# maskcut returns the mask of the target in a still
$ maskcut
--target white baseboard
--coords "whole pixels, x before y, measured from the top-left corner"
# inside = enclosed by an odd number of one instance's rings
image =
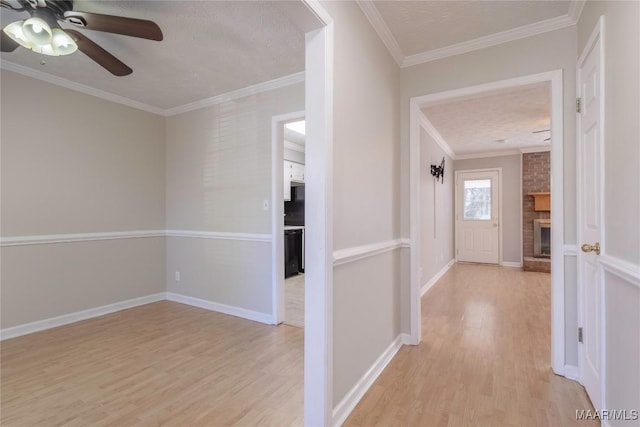
[[[517,262],[501,261],[500,264],[501,266],[508,267],[521,268],[523,263]]]
[[[227,305],[207,300],[202,299],[169,292],[166,293],[167,300],[205,309],[250,320],[266,324],[274,324],[273,319],[271,314],[263,313],[250,310],[234,306]]]
[[[579,371],[577,366],[573,365],[565,365],[564,368],[564,375],[566,378],[580,382],[579,375]]]
[[[423,296],[450,268],[456,261],[452,259],[437,273],[427,282],[422,286],[421,291],[421,296]]]
[[[161,292],[155,294],[149,295],[89,309],[29,323],[7,328],[0,330],[0,340],[4,340],[72,323],[116,312],[122,310],[160,301],[165,299],[165,292]]]
[[[333,411],[333,425],[337,427],[341,426],[365,394],[395,355],[402,346],[405,334],[400,334],[379,357],[364,375],[358,381],[340,402],[335,407]]]

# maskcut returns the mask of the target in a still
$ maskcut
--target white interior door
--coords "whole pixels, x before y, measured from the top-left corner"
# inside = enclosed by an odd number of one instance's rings
[[[456,252],[458,261],[483,263],[500,264],[500,170],[488,170],[486,171],[456,171]]]
[[[582,315],[579,323],[582,330],[582,341],[580,345],[581,365],[581,379],[595,408],[602,409],[602,391],[601,384],[603,368],[603,332],[602,328],[603,304],[603,295],[600,266],[597,260],[603,238],[602,217],[602,101],[600,39],[598,35],[578,63],[578,80],[581,105],[579,116],[578,168],[579,172],[578,223],[581,250],[578,256],[578,272],[581,294]]]

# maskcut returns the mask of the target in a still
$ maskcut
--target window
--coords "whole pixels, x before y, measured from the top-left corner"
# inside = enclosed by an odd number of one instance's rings
[[[491,220],[492,213],[491,210],[491,179],[483,179],[481,180],[464,180],[464,220]]]

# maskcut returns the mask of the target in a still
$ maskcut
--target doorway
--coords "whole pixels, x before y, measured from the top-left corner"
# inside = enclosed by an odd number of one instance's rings
[[[421,340],[420,269],[421,252],[420,241],[420,167],[420,124],[426,121],[421,111],[424,107],[455,98],[470,97],[493,91],[541,83],[550,83],[551,106],[550,110],[551,178],[551,185],[554,190],[551,195],[553,229],[551,237],[552,254],[551,261],[553,265],[551,277],[551,363],[553,371],[564,376],[565,366],[564,277],[564,250],[563,163],[563,95],[562,70],[548,72],[452,90],[410,98],[410,228],[411,244],[410,267],[410,313],[411,343],[418,344]]]
[[[283,140],[280,141],[284,146],[283,177],[284,212],[283,216],[284,234],[284,310],[283,323],[294,327],[304,327],[305,247],[305,119],[283,123]]]

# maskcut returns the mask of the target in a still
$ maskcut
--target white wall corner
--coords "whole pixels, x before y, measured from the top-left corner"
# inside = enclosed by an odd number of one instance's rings
[[[419,118],[420,122],[420,126],[434,139],[439,146],[450,158],[454,160],[457,158],[455,153],[447,142],[441,134],[437,130],[434,125],[430,122],[426,116],[420,110]]]
[[[565,365],[564,367],[564,371],[563,375],[567,378],[575,381],[580,382],[579,374],[579,370],[577,366],[573,365]]]
[[[451,259],[446,265],[431,278],[423,285],[422,285],[420,293],[421,297],[425,295],[427,291],[431,289],[434,284],[448,271],[455,262],[455,259]]]
[[[254,321],[265,324],[273,324],[273,317],[272,313],[263,313],[239,307],[233,306],[193,297],[170,292],[166,292],[166,298],[167,300],[184,304],[224,314],[242,318],[248,320]]]
[[[576,25],[579,20],[586,2],[586,0],[571,0],[569,6],[568,15],[571,20]]]
[[[89,309],[32,322],[7,328],[0,330],[0,340],[8,339],[44,330],[53,328],[88,319],[147,304],[164,300],[167,297],[165,292],[158,293],[131,299]]]
[[[393,341],[365,373],[356,383],[340,402],[336,405],[333,411],[333,426],[337,427],[341,426],[362,398],[385,368],[391,361],[402,346],[406,338],[404,334],[400,334]]]
[[[387,48],[391,55],[399,66],[401,66],[405,58],[403,53],[391,31],[375,6],[374,2],[370,0],[356,0],[356,2],[371,24],[372,26]]]

